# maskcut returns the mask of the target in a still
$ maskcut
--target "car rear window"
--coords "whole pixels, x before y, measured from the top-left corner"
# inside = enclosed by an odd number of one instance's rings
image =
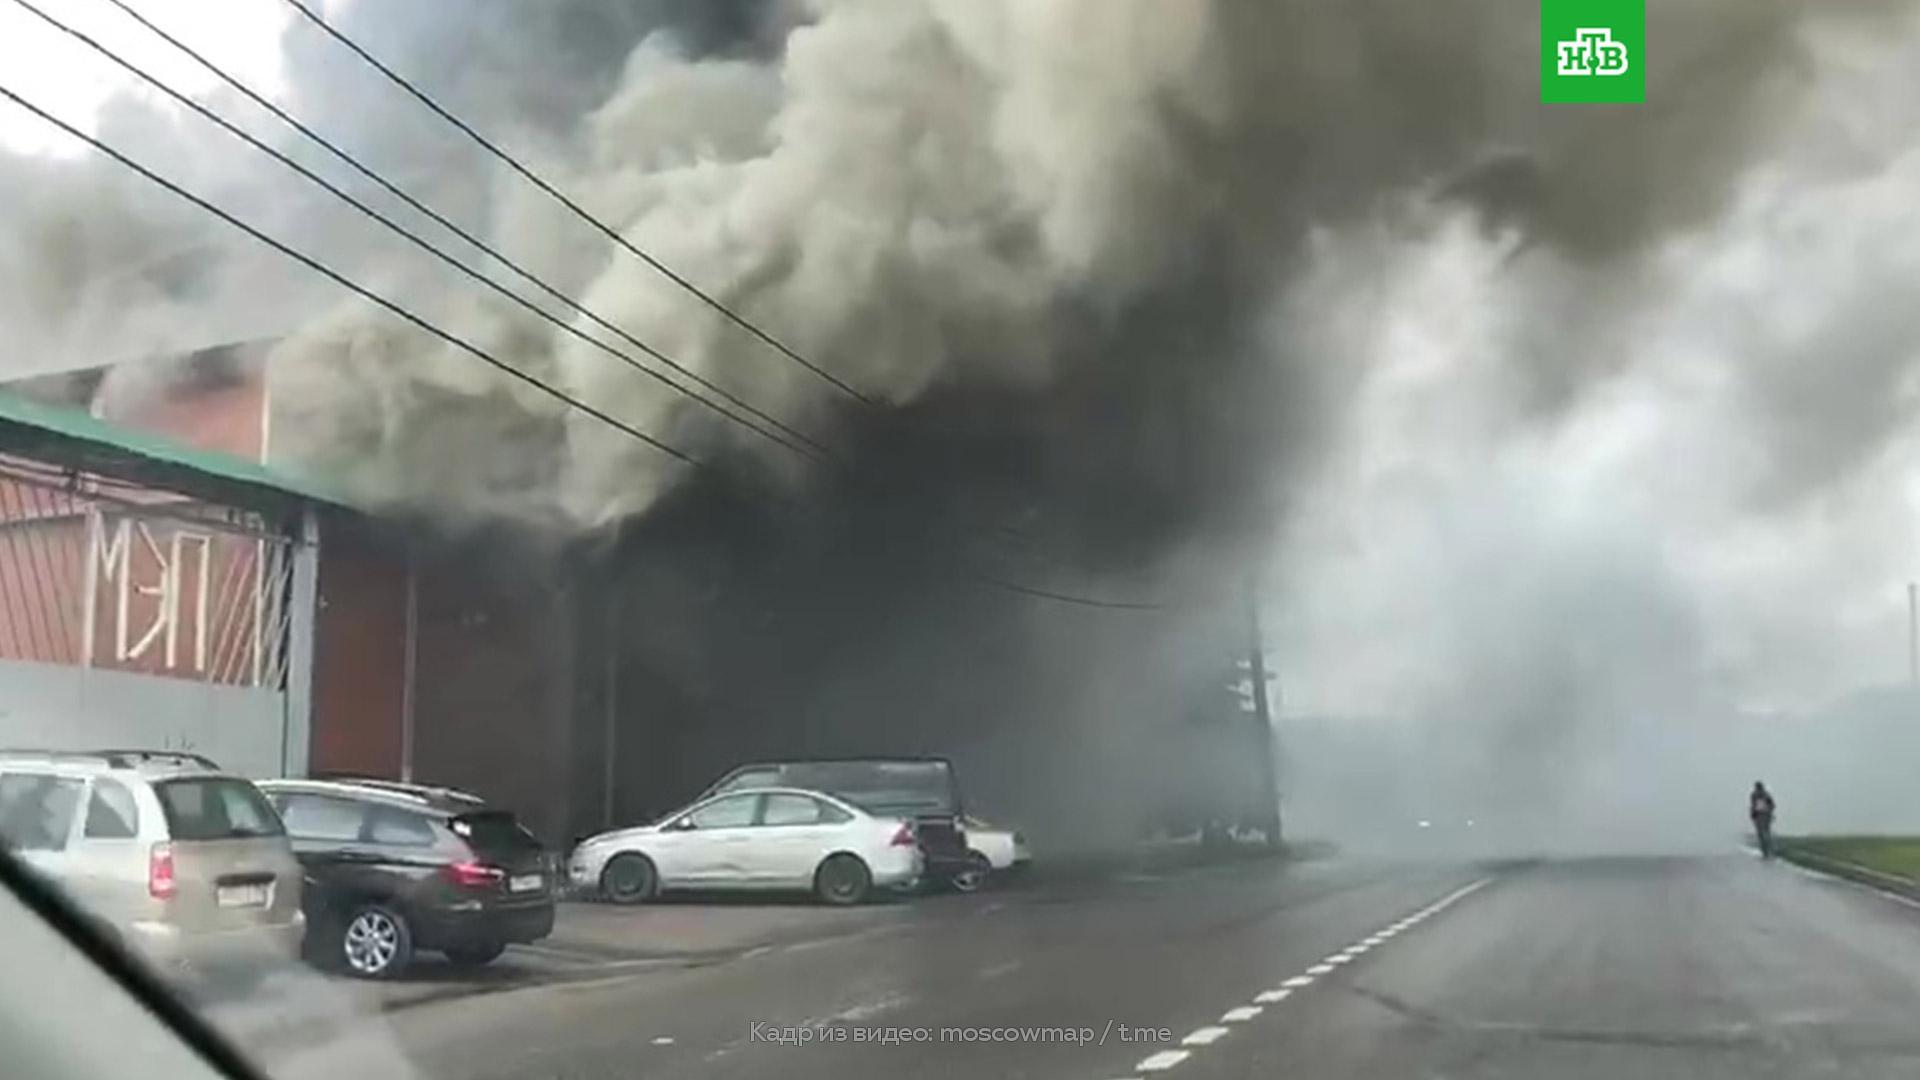
[[[284,835],[280,818],[251,782],[233,778],[206,777],[172,780],[156,783],[155,788],[167,820],[171,837],[177,841],[199,841]]]
[[[539,850],[541,845],[537,838],[521,824],[510,811],[485,810],[456,816],[449,822],[451,829],[478,851],[505,852]]]

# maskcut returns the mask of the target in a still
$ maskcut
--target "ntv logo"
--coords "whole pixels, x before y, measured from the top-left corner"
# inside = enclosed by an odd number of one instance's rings
[[[1541,101],[1546,102],[1644,102],[1647,65],[1646,0],[1541,0],[1540,41]]]
[[[1573,39],[1557,41],[1557,74],[1564,76],[1623,76],[1629,69],[1628,50],[1625,44],[1615,41],[1610,30],[1606,28],[1579,28]]]

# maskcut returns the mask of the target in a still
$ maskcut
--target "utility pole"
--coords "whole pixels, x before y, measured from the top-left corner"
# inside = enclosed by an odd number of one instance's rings
[[[1259,613],[1258,588],[1251,579],[1248,586],[1249,655],[1247,661],[1253,707],[1254,734],[1259,772],[1262,817],[1268,845],[1277,848],[1281,842],[1281,824],[1275,758],[1275,741],[1267,682],[1269,678],[1265,663],[1263,634]]]
[[[624,598],[618,589],[610,590],[606,608],[605,639],[603,643],[604,673],[604,721],[602,755],[603,761],[601,820],[605,829],[616,826],[618,767],[618,738],[619,716],[618,686],[621,632],[621,604]]]

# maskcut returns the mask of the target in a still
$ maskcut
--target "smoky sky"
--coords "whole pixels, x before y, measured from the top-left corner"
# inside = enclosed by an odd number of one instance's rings
[[[936,684],[937,659],[1007,635],[1034,650],[978,708],[1056,722],[1084,752],[1118,731],[1151,732],[1237,619],[1234,596],[1257,576],[1292,714],[1337,717],[1434,752],[1443,787],[1591,826],[1596,805],[1660,801],[1680,763],[1745,736],[1737,717],[1808,711],[1901,670],[1902,584],[1910,575],[1915,325],[1904,289],[1920,253],[1917,27],[1911,3],[1703,0],[1649,6],[1646,104],[1541,106],[1536,13],[1526,4],[1192,0],[396,3],[336,4],[341,26],[639,243],[874,399],[856,405],[601,241],[297,20],[283,35],[287,106],[628,330],[833,448],[840,465],[807,465],[419,261],[267,166],[205,148],[178,117],[127,101],[101,122],[516,364],[716,463],[696,474],[504,380],[356,302],[344,302],[91,163],[7,159],[6,319],[49,348],[160,353],[202,335],[275,337],[276,446],[369,499],[465,526],[499,520],[646,550],[669,566],[721,533],[813,583],[758,607],[737,587],[687,648],[831,608],[818,646],[869,665],[822,656],[745,713],[836,711],[861,732],[885,713],[859,687]],[[1174,604],[1147,628],[1066,636],[1032,609],[978,608],[924,582],[956,558],[1037,583]],[[808,507],[797,519],[713,509],[764,497]],[[960,728],[968,696],[949,686],[933,711]],[[692,660],[659,665],[681,686],[703,679]],[[721,576],[758,581],[745,555]]]

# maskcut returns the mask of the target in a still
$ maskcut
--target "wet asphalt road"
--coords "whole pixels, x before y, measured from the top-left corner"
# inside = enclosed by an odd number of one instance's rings
[[[1693,858],[1604,859],[1485,865],[1247,864],[880,907],[830,937],[794,940],[691,966],[651,969],[421,1005],[367,1023],[419,1076],[510,1078],[984,1076],[1108,1079],[1123,1077],[1525,1078],[1920,1077],[1920,910],[1851,886],[1731,854]],[[837,1040],[771,1041],[799,1029],[843,1031]]]

